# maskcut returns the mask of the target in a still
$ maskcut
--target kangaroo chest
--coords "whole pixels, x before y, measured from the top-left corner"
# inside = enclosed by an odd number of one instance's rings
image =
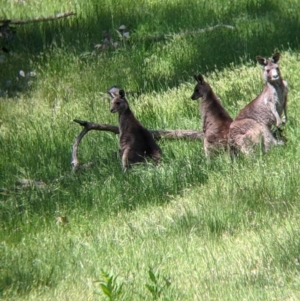
[[[285,102],[286,94],[286,89],[284,85],[276,86],[269,85],[269,88],[266,94],[264,99],[266,104],[269,102],[273,103],[275,105],[278,112],[281,115]]]

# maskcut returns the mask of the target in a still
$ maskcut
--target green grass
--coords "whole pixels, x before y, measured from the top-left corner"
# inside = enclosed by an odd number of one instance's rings
[[[17,36],[8,46],[0,39],[0,46],[7,46],[11,51],[0,64],[0,198],[0,299],[9,300],[300,300],[299,183],[300,172],[299,127],[298,117],[300,98],[299,54],[300,4],[295,0],[213,1],[139,1],[138,5],[133,1],[44,1],[42,5],[36,0],[22,1],[4,1],[1,7],[0,18],[24,19],[51,15],[64,11],[76,11],[76,17],[17,26]],[[233,162],[224,154],[209,161],[205,158],[201,141],[161,139],[159,143],[163,151],[163,161],[158,167],[148,164],[133,167],[129,172],[123,173],[118,153],[118,137],[111,133],[91,131],[84,137],[79,148],[79,159],[82,163],[94,161],[95,165],[87,170],[74,173],[71,168],[71,149],[74,139],[82,129],[71,120],[79,119],[117,125],[117,115],[109,113],[109,99],[104,92],[111,86],[117,84],[131,91],[142,91],[141,97],[128,97],[132,109],[139,120],[149,129],[201,129],[198,104],[190,99],[194,87],[193,74],[202,72],[232,117],[261,91],[262,86],[261,69],[255,62],[255,55],[269,56],[276,51],[281,51],[280,68],[289,85],[288,122],[284,130],[288,140],[286,146],[274,148],[267,154],[256,153]],[[120,46],[102,51],[93,47],[102,42],[104,29],[109,31]],[[213,26],[217,24],[233,25],[235,29],[219,28],[201,34],[180,36],[176,34]],[[130,32],[130,39],[124,42],[115,31],[124,23]],[[45,185],[23,187],[17,184],[19,179],[42,181]],[[20,76],[20,70],[37,73],[35,77],[27,78]],[[168,35],[167,40],[153,41],[150,37]],[[69,221],[66,225],[56,220],[65,215]]]

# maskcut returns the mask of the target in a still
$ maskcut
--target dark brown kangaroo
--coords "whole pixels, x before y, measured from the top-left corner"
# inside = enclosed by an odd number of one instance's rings
[[[282,144],[284,142],[276,140],[272,132],[272,127],[279,127],[282,125],[281,114],[284,113],[284,123],[287,118],[286,114],[287,94],[287,83],[282,79],[279,68],[277,63],[280,57],[280,53],[276,53],[269,59],[258,56],[256,58],[259,64],[263,65],[263,76],[265,81],[265,85],[261,93],[250,103],[241,110],[230,126],[229,135],[229,143],[231,154],[235,153],[239,151],[246,154],[252,151],[255,144],[262,143],[264,151],[266,152],[274,145]]]
[[[205,82],[203,77],[200,73],[198,76],[194,75],[194,77],[197,82],[194,91],[193,95],[191,97],[192,100],[196,100],[202,97],[202,101],[200,103],[200,113],[202,117],[203,124],[204,142],[204,149],[206,156],[208,156],[213,153],[217,151],[226,149],[228,141],[228,135],[229,129],[232,119],[227,112],[220,103],[219,98],[215,94],[209,84]]]
[[[124,90],[119,90],[119,95],[113,95],[116,96],[112,99],[110,111],[114,113],[118,112],[119,116],[119,128],[120,134],[119,141],[122,157],[122,164],[124,169],[128,168],[130,164],[136,163],[144,161],[146,156],[154,159],[157,164],[160,160],[161,156],[161,149],[157,144],[149,131],[137,120],[134,115],[130,109],[127,99],[126,99]]]

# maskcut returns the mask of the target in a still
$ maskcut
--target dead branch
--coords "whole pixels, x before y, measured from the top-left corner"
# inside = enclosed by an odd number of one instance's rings
[[[77,14],[71,11],[69,12],[59,13],[53,16],[43,17],[37,17],[32,19],[22,20],[14,19],[16,20],[10,20],[4,19],[6,20],[0,20],[0,23],[6,23],[19,25],[36,22],[47,21],[51,21],[67,17]]]
[[[209,32],[217,28],[221,27],[233,30],[236,28],[232,25],[218,24],[217,25],[209,27],[196,30],[182,32],[180,33],[170,34],[166,34],[158,36],[148,36],[147,35],[146,40],[151,41],[159,41],[166,40],[171,38],[175,39],[176,38],[181,38],[186,36],[190,36],[200,34],[207,32]]]
[[[92,122],[84,121],[75,119],[73,121],[79,124],[84,127],[80,134],[75,138],[72,149],[72,159],[71,164],[73,165],[73,169],[76,170],[82,167],[86,167],[92,165],[92,161],[80,167],[77,153],[79,144],[86,133],[87,134],[90,130],[107,131],[115,134],[119,134],[119,130],[118,126],[116,126],[105,124],[100,124]],[[150,131],[155,139],[159,140],[163,138],[168,139],[182,139],[199,140],[203,140],[203,132],[194,130],[150,130]]]

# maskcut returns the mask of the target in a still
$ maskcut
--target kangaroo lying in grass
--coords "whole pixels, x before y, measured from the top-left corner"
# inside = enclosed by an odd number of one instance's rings
[[[127,99],[126,99],[124,90],[120,89],[118,94],[109,94],[114,96],[111,102],[111,106],[110,111],[114,113],[118,112],[119,116],[119,132],[120,130],[119,142],[121,151],[123,168],[126,170],[129,166],[131,164],[145,161],[146,156],[153,158],[156,163],[159,163],[162,153],[160,148],[157,144],[149,131],[136,119],[129,106]]]
[[[201,74],[197,75],[199,76],[194,75],[194,77],[197,82],[194,91],[193,95],[191,97],[192,100],[196,100],[202,98],[200,105],[200,113],[202,117],[203,124],[204,142],[204,147],[205,155],[208,156],[218,151],[226,149],[228,141],[228,135],[230,124],[232,123],[232,119],[227,112],[220,103],[219,98],[215,94],[209,84],[206,82]]]
[[[265,85],[261,93],[250,103],[241,110],[230,126],[229,133],[229,141],[228,139],[231,154],[241,151],[243,153],[247,154],[253,150],[253,146],[256,144],[262,143],[264,151],[266,152],[274,145],[283,144],[283,142],[276,139],[272,132],[272,126],[280,127],[283,123],[280,116],[284,111],[284,123],[287,118],[286,114],[287,94],[287,83],[282,79],[279,68],[277,63],[280,57],[280,53],[275,53],[269,60],[258,55],[256,58],[259,64],[263,65],[263,76],[265,81]]]

